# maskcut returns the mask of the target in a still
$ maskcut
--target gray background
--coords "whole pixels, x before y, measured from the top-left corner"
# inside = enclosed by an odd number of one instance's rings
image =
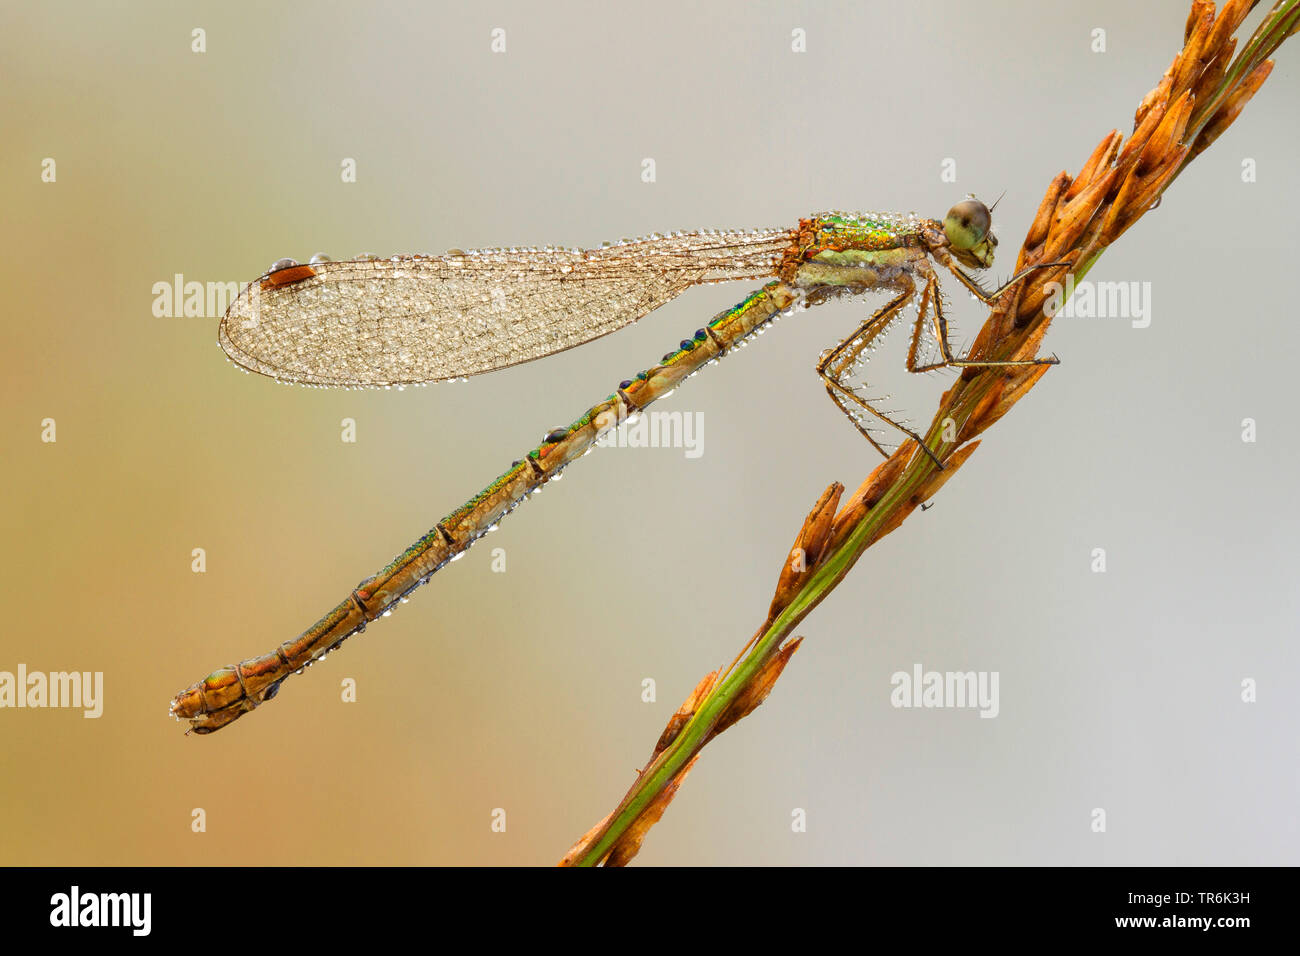
[[[7,623],[0,633],[0,669],[104,670],[108,703],[99,721],[68,711],[0,710],[0,863],[550,863],[618,801],[674,708],[705,672],[728,661],[763,617],[781,561],[807,509],[832,479],[854,488],[879,459],[827,401],[811,365],[878,302],[831,304],[784,322],[752,348],[699,377],[662,407],[705,415],[705,454],[691,461],[676,449],[601,450],[501,527],[508,572],[493,574],[481,547],[263,709],[211,738],[186,737],[163,713],[171,695],[208,671],[290,638],[520,454],[747,291],[739,285],[695,289],[630,329],[559,357],[455,385],[400,392],[307,391],[236,374],[215,346],[215,318],[154,318],[154,282],[250,280],[277,258],[520,244],[584,245],[658,230],[786,224],[826,207],[942,213],[967,191],[993,198],[1008,263],[1051,176],[1078,168],[1106,130],[1123,130],[1180,45],[1186,3],[1082,3],[342,4],[7,4],[0,18],[3,226],[3,575]],[[877,547],[799,630],[808,639],[765,706],[710,746],[639,858],[647,864],[1296,864],[1296,499],[1288,364],[1299,343],[1286,283],[1294,267],[1297,49],[1284,47],[1276,73],[1235,126],[1101,262],[1090,278],[1152,283],[1152,326],[1135,330],[1126,319],[1060,319],[1047,343],[1063,359],[935,501]],[[891,708],[889,676],[920,661],[927,669],[1000,671],[1001,716]],[[898,383],[906,343],[897,332],[872,377]],[[945,383],[930,378],[907,407],[925,420]],[[968,334],[981,315],[949,288]],[[341,418],[358,420],[358,444],[339,442]],[[41,158],[58,160],[58,184],[40,183]],[[58,420],[57,445],[37,440],[44,417]],[[337,702],[345,677],[358,681],[359,703]],[[340,183],[342,158],[357,159],[359,182]],[[1242,679],[1259,681],[1259,703],[1240,702]],[[207,574],[190,573],[193,547],[208,550]],[[808,53],[790,53],[791,29],[807,30]],[[1242,418],[1258,420],[1258,443],[1240,441]],[[506,29],[507,53],[490,53],[491,28]],[[207,30],[207,53],[190,53],[192,28]],[[1092,808],[1108,811],[1107,833],[1090,832]],[[1258,161],[1258,183],[1240,182],[1245,157]],[[1089,570],[1095,547],[1107,549],[1108,573]],[[807,810],[808,832],[791,833],[792,809]],[[943,158],[957,160],[957,183],[940,181]],[[207,811],[207,833],[190,832],[193,808]],[[657,182],[640,181],[642,158],[656,159]],[[495,807],[509,814],[506,834],[488,827]],[[1090,52],[1095,27],[1107,30],[1107,53]],[[641,702],[643,679],[657,681],[658,703]]]

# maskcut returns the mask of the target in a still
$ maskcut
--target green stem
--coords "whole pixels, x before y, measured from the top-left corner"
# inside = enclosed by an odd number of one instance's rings
[[[845,576],[894,507],[906,500],[933,466],[927,457],[919,453],[908,471],[854,528],[850,535],[821,562],[791,602],[769,626],[760,639],[742,660],[708,696],[670,746],[658,757],[641,777],[636,788],[622,803],[600,839],[579,861],[578,865],[597,864],[653,799],[699,750],[722,715],[735,701],[798,624]]]

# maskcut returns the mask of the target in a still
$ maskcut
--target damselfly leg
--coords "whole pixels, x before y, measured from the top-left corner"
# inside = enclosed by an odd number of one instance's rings
[[[851,334],[823,355],[817,363],[816,370],[822,378],[828,395],[866,440],[884,456],[889,454],[864,424],[862,414],[866,412],[912,438],[942,468],[941,464],[925,445],[921,437],[888,414],[877,409],[867,400],[857,394],[856,389],[863,386],[849,383],[847,377],[861,360],[862,353],[873,348],[875,344],[889,329],[915,295],[915,284],[906,276],[901,276],[906,283],[901,293],[866,320]]]
[[[1016,367],[1059,364],[1059,359],[1054,355],[1048,358],[1037,358],[1025,360],[984,360],[958,359],[953,356],[949,342],[947,321],[943,311],[942,294],[936,277],[932,276],[926,283],[908,354],[906,368],[913,373],[922,373],[948,367],[962,368],[975,367]],[[917,364],[918,348],[927,313],[932,313],[935,333],[941,353],[940,361]],[[986,299],[986,304],[995,301],[1001,290]]]
[[[872,350],[890,328],[901,312],[917,296],[915,284],[905,273],[898,278],[902,292],[871,316],[851,334],[822,356],[816,367],[832,400],[874,448],[886,457],[890,452],[864,427],[863,412],[884,422],[915,441],[941,470],[943,465],[919,434],[876,407],[857,393],[866,383],[854,384],[847,379],[862,361],[863,353]],[[906,369],[912,373],[925,373],[943,368],[1000,367],[1017,367],[1060,364],[1057,356],[1020,360],[988,360],[955,357],[951,348],[938,277],[926,269],[906,361]],[[945,249],[931,249],[931,254],[946,267],[984,304],[992,305],[1009,289],[1035,271],[1067,264],[1057,262],[1038,264],[1026,268],[992,292],[987,291],[974,279],[958,268]],[[921,342],[928,320],[933,324],[931,330],[939,348],[939,359],[927,362],[920,359]]]

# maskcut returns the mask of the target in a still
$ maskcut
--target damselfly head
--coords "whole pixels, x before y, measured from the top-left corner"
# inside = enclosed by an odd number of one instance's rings
[[[953,206],[945,217],[943,223],[944,231],[949,243],[950,250],[959,261],[972,268],[987,268],[993,263],[997,240],[991,231],[991,210],[978,200],[969,198]]]

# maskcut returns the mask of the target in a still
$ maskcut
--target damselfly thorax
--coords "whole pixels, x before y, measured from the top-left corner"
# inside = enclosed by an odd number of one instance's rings
[[[794,229],[673,233],[626,240],[596,249],[531,248],[452,250],[442,256],[363,257],[342,262],[315,255],[306,265],[283,259],[243,290],[221,321],[218,340],[232,361],[244,368],[286,382],[319,386],[390,387],[450,380],[501,369],[575,347],[630,324],[694,285],[737,280],[771,280],[685,338],[653,365],[626,380],[569,426],[549,429],[539,445],[369,579],[303,634],[268,654],[217,670],[173,699],[170,711],[200,734],[215,731],[275,695],[285,677],[309,665],[375,619],[495,527],[501,518],[595,444],[602,434],[672,391],[695,371],[737,348],[781,314],[836,298],[883,291],[891,298],[838,344],[822,353],[815,366],[831,399],[878,451],[887,453],[871,430],[879,422],[911,438],[938,468],[943,464],[921,436],[859,395],[862,385],[851,380],[863,357],[914,300],[918,304],[906,364],[911,373],[949,367],[1054,363],[1054,358],[1004,362],[958,359],[951,352],[936,265],[949,271],[976,297],[989,304],[1032,268],[991,294],[962,269],[990,267],[996,245],[988,206],[969,198],[953,207],[943,221],[883,213],[827,213],[801,220]],[[931,335],[939,351],[931,362],[920,358],[921,336]]]

